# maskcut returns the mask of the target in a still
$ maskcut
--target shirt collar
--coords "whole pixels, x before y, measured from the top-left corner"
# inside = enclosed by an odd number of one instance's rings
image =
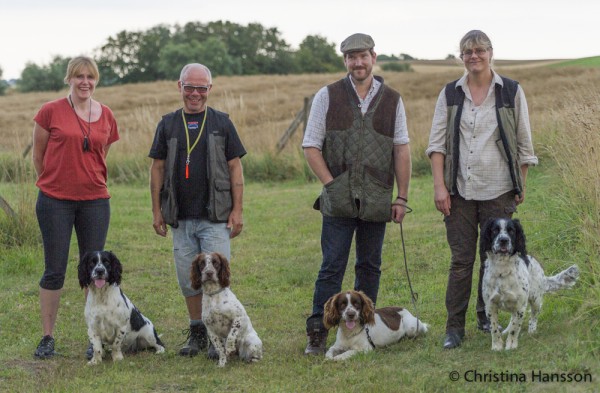
[[[460,86],[464,91],[464,86],[466,83],[468,74],[466,72],[457,82],[455,87],[457,88]],[[501,77],[492,69],[493,79],[493,84],[498,84],[503,87],[503,81]]]

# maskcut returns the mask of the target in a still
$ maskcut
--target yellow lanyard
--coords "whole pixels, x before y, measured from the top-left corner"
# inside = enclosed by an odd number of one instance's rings
[[[200,131],[193,145],[190,148],[190,143],[189,132],[183,109],[182,110],[182,116],[183,122],[185,129],[186,134],[187,154],[185,172],[185,178],[189,180],[189,169],[190,157],[191,153],[198,143],[203,132],[207,115],[207,109],[206,107]]]

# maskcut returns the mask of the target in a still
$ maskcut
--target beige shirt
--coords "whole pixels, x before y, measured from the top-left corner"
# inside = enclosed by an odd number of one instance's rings
[[[467,75],[463,76],[457,83],[465,91],[465,98],[460,123],[459,164],[457,182],[458,191],[462,197],[468,200],[491,200],[513,189],[509,168],[496,143],[500,138],[495,108],[495,96],[494,87],[496,83],[503,85],[501,77],[493,71],[493,79],[484,102],[479,106],[474,105],[471,93],[467,84]],[[536,165],[538,161],[533,149],[527,103],[523,90],[519,84],[515,100],[515,109],[517,124],[517,152],[519,165]],[[446,155],[447,104],[445,94],[445,89],[442,89],[437,101],[429,141],[429,145],[426,152],[429,157],[434,151]]]

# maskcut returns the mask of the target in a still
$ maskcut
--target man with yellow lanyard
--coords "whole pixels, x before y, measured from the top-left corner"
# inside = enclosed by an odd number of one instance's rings
[[[149,155],[152,160],[150,178],[154,231],[161,236],[166,236],[169,224],[173,232],[173,247],[177,278],[188,309],[190,324],[185,344],[178,354],[185,356],[194,356],[207,347],[208,341],[205,327],[201,320],[202,314],[202,291],[191,288],[190,277],[191,263],[197,254],[203,252],[220,252],[230,260],[230,240],[241,232],[243,224],[242,210],[243,204],[243,174],[241,159],[246,153],[235,128],[228,115],[207,106],[208,97],[212,87],[212,77],[209,69],[204,65],[193,63],[183,67],[178,84],[184,107],[164,116],[159,123]]]

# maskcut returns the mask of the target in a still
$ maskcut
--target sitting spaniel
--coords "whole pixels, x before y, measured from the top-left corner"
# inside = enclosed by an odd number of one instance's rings
[[[579,268],[575,265],[551,277],[546,277],[540,263],[534,258],[527,255],[525,237],[521,224],[518,220],[495,218],[488,221],[482,231],[480,243],[480,253],[487,256],[485,263],[485,271],[482,283],[482,293],[486,308],[486,313],[491,322],[492,350],[503,350],[503,344],[502,333],[508,333],[505,346],[506,350],[518,348],[518,339],[528,303],[531,309],[528,331],[533,334],[537,327],[537,317],[541,310],[543,295],[548,292],[552,292],[571,287],[575,284],[579,274]],[[507,328],[501,333],[498,323],[498,310],[504,310],[511,313],[511,319]]]
[[[428,325],[420,321],[407,310],[400,307],[389,307],[374,309],[371,299],[361,291],[350,290],[336,294],[327,301],[324,308],[324,324],[327,329],[339,325],[335,343],[326,353],[326,358],[334,360],[345,360],[360,352],[368,352],[375,348],[384,347],[397,342],[405,336],[413,338],[426,333],[428,329]]]
[[[219,356],[218,367],[223,367],[231,355],[237,352],[239,358],[248,362],[255,362],[262,359],[262,343],[251,323],[250,319],[243,306],[229,287],[230,283],[230,268],[226,257],[218,253],[200,253],[193,262],[191,270],[191,282],[194,289],[202,289],[202,320],[206,326],[209,338]]]
[[[88,329],[88,335],[93,348],[93,356],[87,365],[95,365],[101,363],[104,352],[103,345],[110,345],[113,362],[123,360],[123,352],[133,352],[154,347],[157,353],[164,353],[163,344],[157,334],[152,322],[141,313],[119,287],[122,273],[122,266],[118,258],[111,251],[95,251],[86,253],[81,260],[78,267],[78,274],[80,287],[89,289],[84,314]]]

